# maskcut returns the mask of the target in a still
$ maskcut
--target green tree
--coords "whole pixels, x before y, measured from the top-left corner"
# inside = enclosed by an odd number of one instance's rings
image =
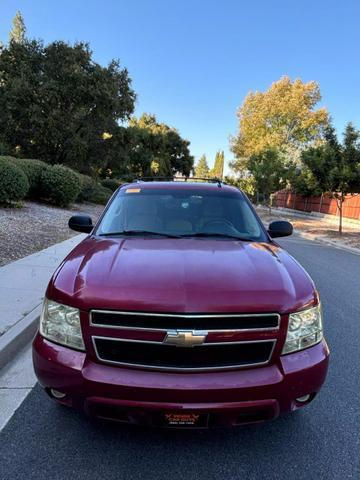
[[[12,41],[0,54],[0,143],[11,146],[12,152],[28,158],[38,158],[53,164],[64,164],[84,172],[90,172],[92,168],[103,166],[110,151],[109,139],[119,127],[118,122],[129,118],[134,108],[135,94],[131,87],[131,80],[126,69],[120,67],[119,62],[113,59],[107,67],[102,67],[94,61],[88,45],[84,43],[77,43],[73,46],[62,42],[54,42],[44,47],[43,42],[26,40],[21,43]]]
[[[339,213],[339,233],[342,234],[343,205],[348,194],[359,192],[360,186],[360,133],[351,123],[347,123],[344,133],[342,146],[337,139],[335,129],[330,125],[325,132],[325,142],[322,146],[310,148],[302,153],[302,161],[305,167],[310,173],[314,181],[314,191],[320,191],[335,199]]]
[[[247,174],[235,177],[236,176],[226,176],[225,178],[225,182],[238,188],[245,192],[247,196],[251,199],[255,199],[256,188],[257,188],[254,177],[249,173],[247,173]]]
[[[214,166],[211,170],[210,174],[211,176],[216,178],[221,179],[223,178],[224,170],[224,160],[225,160],[224,156],[224,152],[219,150],[218,152],[217,150],[215,157]]]
[[[270,195],[275,192],[282,189],[287,186],[288,178],[292,175],[294,167],[290,164],[286,165],[276,149],[268,149],[250,157],[248,164],[248,169],[254,180],[256,192],[262,195],[265,201],[270,204]]]
[[[208,178],[210,173],[210,171],[207,162],[206,155],[204,154],[199,158],[198,162],[195,167],[195,177],[202,178]]]
[[[311,170],[306,166],[302,165],[301,169],[296,169],[293,178],[290,179],[291,186],[295,192],[300,194],[305,197],[314,196],[318,196],[322,194],[322,192],[318,182]]]
[[[113,138],[107,142],[110,146],[110,155],[108,156],[107,167],[114,171],[116,175],[129,177],[134,176],[172,176],[179,173],[188,177],[193,167],[193,158],[190,153],[189,147],[190,143],[181,137],[178,131],[174,128],[170,127],[164,123],[159,123],[154,115],[144,114],[139,118],[131,117],[128,128],[120,127],[114,132]]]
[[[286,76],[274,83],[266,92],[250,92],[246,97],[243,104],[238,110],[239,130],[236,136],[231,140],[231,146],[236,158],[232,165],[233,169],[237,171],[244,169],[250,157],[258,154],[265,150],[279,150],[282,154],[282,158],[293,158],[295,153],[302,150],[306,147],[315,143],[321,139],[323,129],[328,123],[328,114],[325,108],[314,109],[321,98],[319,86],[316,82],[303,83],[299,78],[293,81]]]
[[[24,43],[25,39],[26,32],[26,28],[24,20],[22,15],[20,11],[17,11],[15,16],[13,19],[13,25],[12,29],[9,33],[9,42]]]

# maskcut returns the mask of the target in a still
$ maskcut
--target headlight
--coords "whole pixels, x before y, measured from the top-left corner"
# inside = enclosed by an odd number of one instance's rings
[[[305,310],[290,314],[289,317],[288,329],[285,343],[281,354],[285,354],[310,347],[320,342],[323,337],[322,318],[322,313],[321,306],[320,304],[315,307],[310,308]]]
[[[57,303],[51,300],[45,299],[40,320],[40,334],[46,338],[60,344],[81,350],[85,350],[80,323],[80,313],[78,309]]]

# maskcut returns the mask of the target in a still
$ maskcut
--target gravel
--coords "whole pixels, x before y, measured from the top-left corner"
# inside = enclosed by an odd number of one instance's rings
[[[78,213],[86,213],[90,215],[95,222],[98,218],[105,207],[88,203],[80,204],[74,204],[70,209],[65,209],[34,202],[24,202],[23,208],[0,208],[0,266],[1,266],[67,239],[77,234],[68,228],[68,221],[71,216]]]
[[[262,208],[257,209],[259,215],[264,223],[267,224],[274,220],[278,220],[281,219],[290,221],[293,224],[295,231],[307,234],[312,239],[320,239],[324,241],[329,241],[336,242],[337,244],[360,249],[360,227],[355,224],[352,226],[347,225],[343,227],[343,232],[341,236],[338,231],[338,224],[314,217],[304,218],[294,215],[289,212],[284,213],[275,209],[272,209],[271,213]]]

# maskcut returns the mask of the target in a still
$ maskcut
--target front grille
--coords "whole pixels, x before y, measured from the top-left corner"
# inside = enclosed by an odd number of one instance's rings
[[[105,362],[149,368],[172,370],[183,370],[187,371],[217,369],[238,368],[249,366],[266,364],[270,359],[276,340],[264,340],[237,342],[211,343],[190,347],[180,348],[159,342],[131,341],[120,339],[93,336],[93,342],[98,358]]]
[[[162,330],[166,331],[176,329],[216,331],[231,330],[273,330],[279,327],[280,316],[276,313],[264,314],[208,314],[204,315],[200,314],[187,314],[183,315],[175,314],[132,312],[100,311],[95,310],[91,312],[91,325],[114,328],[124,328],[154,330]]]

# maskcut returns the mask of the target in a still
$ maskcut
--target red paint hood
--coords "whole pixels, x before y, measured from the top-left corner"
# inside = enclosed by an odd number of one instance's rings
[[[314,301],[316,297],[315,288],[310,278],[301,266],[285,251],[273,244],[213,239],[122,238],[104,239],[88,237],[75,248],[58,268],[49,284],[47,295],[54,300],[85,310],[95,308],[166,312],[239,312],[275,312],[284,313],[298,309]]]

